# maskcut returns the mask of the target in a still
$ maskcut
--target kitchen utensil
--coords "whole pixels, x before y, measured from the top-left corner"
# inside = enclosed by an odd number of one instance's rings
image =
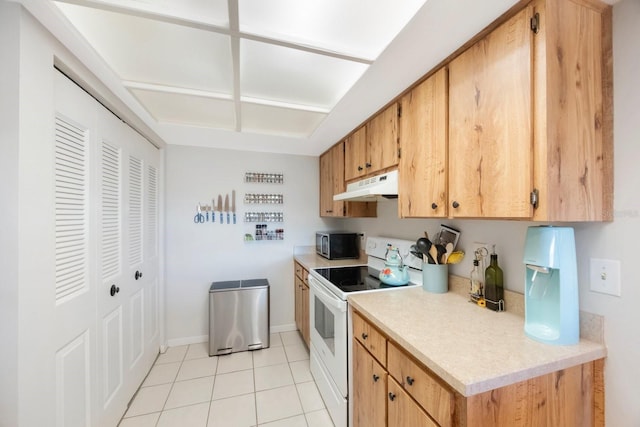
[[[195,216],[194,217],[194,223],[204,223],[205,219],[205,217],[202,213],[201,203],[198,203],[197,208],[197,212]]]
[[[236,201],[235,203],[236,198],[236,194],[235,190],[232,190],[232,204],[231,208],[233,215],[233,224],[236,224]]]
[[[449,256],[447,260],[448,265],[449,264],[456,264],[460,262],[464,257],[464,255],[465,255],[463,251],[453,251]]]
[[[217,204],[217,209],[220,213],[220,222],[222,225],[223,221],[223,209],[222,198],[221,194],[218,195]]]
[[[448,242],[445,247],[446,251],[444,257],[444,259],[443,263],[448,263],[448,259],[450,255],[453,251],[453,248],[454,246],[452,242]]]
[[[438,259],[438,251],[435,245],[431,245],[429,249],[429,253],[430,257],[435,261],[432,263],[439,264]]]
[[[229,195],[228,192],[225,196],[224,209],[226,213],[227,224],[231,223],[230,222],[229,203]]]
[[[206,220],[208,223],[209,219],[209,213],[211,209],[212,208],[208,205],[205,205],[204,207]]]
[[[444,257],[446,253],[446,249],[444,245],[440,244],[436,244],[433,246],[435,246],[437,253],[437,263],[440,264],[445,264]]]
[[[436,262],[432,258],[429,252],[429,251],[432,246],[432,245],[428,238],[419,238],[416,242],[416,244],[417,250],[423,254],[423,260],[425,263],[429,263],[433,264]]]
[[[212,213],[211,218],[212,216],[212,222],[215,222],[215,216],[216,206],[215,201],[212,197],[212,208],[211,206]]]

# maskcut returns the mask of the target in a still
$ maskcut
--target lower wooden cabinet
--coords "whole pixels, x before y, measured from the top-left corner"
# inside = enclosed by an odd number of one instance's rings
[[[310,344],[310,334],[309,303],[308,271],[298,263],[294,261],[295,272],[294,281],[295,320],[296,326],[300,332],[308,348]]]
[[[353,427],[387,426],[392,427],[506,427],[559,426],[604,427],[604,396],[603,359],[575,366],[467,397],[463,396],[427,368],[403,348],[375,327],[360,313],[353,311]]]
[[[389,378],[388,383],[388,426],[417,427],[439,427],[427,414],[393,378]]]
[[[388,375],[386,371],[368,352],[358,341],[354,339],[353,344],[354,359],[353,367],[354,387],[353,391],[354,409],[353,419],[356,426],[382,427],[386,426],[387,416],[386,410],[387,388]]]

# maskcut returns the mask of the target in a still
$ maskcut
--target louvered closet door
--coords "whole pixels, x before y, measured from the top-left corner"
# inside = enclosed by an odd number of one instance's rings
[[[158,176],[159,152],[152,145],[65,77],[56,72],[56,180],[55,184],[56,274],[56,369],[58,426],[115,426],[126,410],[126,406],[152,365],[159,348],[158,313]]]
[[[153,264],[147,263],[148,255],[145,240],[152,234],[157,241],[157,180],[158,152],[151,144],[114,116],[110,114],[99,117],[97,137],[100,148],[100,174],[98,181],[100,200],[99,259],[98,326],[99,341],[103,347],[98,357],[100,375],[102,379],[102,390],[98,391],[101,416],[98,425],[116,425],[123,408],[140,384],[149,370],[158,351],[159,343],[157,328],[157,259]],[[155,194],[153,207],[154,217],[153,227],[147,220],[146,212],[152,208],[145,196],[150,186],[146,171],[152,164],[156,173],[152,186]],[[147,339],[150,330],[155,331],[153,339]],[[147,319],[152,312],[156,317]]]
[[[97,289],[93,274],[96,256],[95,246],[91,244],[91,228],[96,218],[91,203],[93,192],[91,187],[92,177],[91,161],[95,144],[95,120],[93,100],[66,78],[56,73],[55,88],[55,156],[54,160],[55,202],[55,275],[54,328],[44,326],[43,331],[55,331],[52,337],[47,335],[40,338],[52,341],[52,351],[55,355],[56,409],[55,425],[59,427],[91,426],[93,415],[93,393],[97,386],[95,373],[97,334],[95,313]]]

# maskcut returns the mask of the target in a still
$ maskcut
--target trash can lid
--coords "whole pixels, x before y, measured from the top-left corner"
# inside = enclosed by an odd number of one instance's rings
[[[241,284],[241,280],[235,280],[233,281],[226,281],[212,282],[210,289],[210,292],[215,290],[219,290],[230,289],[240,288]]]
[[[242,280],[241,282],[241,286],[242,288],[255,287],[266,287],[270,286],[268,280],[263,278],[264,279],[258,279]]]

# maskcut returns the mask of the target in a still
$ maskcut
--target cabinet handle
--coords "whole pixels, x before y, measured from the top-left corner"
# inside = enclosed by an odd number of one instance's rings
[[[393,401],[394,401],[394,400],[396,396],[394,393],[390,392],[388,394],[390,400]]]
[[[407,375],[406,380],[409,386],[413,385],[414,381],[414,379],[409,376],[408,377]]]
[[[329,213],[333,213],[333,210],[327,210],[324,212]]]
[[[438,206],[436,203],[432,203],[431,206],[432,209],[435,210],[439,207]]]
[[[365,163],[366,168],[370,168],[372,165],[372,164],[367,162],[366,165]]]
[[[457,201],[453,201],[452,206],[454,207],[452,208],[457,208],[459,207],[459,203]]]
[[[357,170],[360,171],[364,170],[363,169],[363,167],[362,166],[358,166]]]
[[[111,296],[115,296],[116,293],[119,293],[120,289],[118,286],[117,288],[115,284],[112,284],[111,288],[110,289],[110,294]]]
[[[376,382],[378,381],[380,377],[378,375],[374,374],[373,375],[373,381]]]
[[[361,335],[362,339],[365,340],[369,337],[368,336],[367,334],[363,332]]]
[[[139,280],[143,276],[142,272],[138,271],[136,271],[134,276],[135,280]]]

